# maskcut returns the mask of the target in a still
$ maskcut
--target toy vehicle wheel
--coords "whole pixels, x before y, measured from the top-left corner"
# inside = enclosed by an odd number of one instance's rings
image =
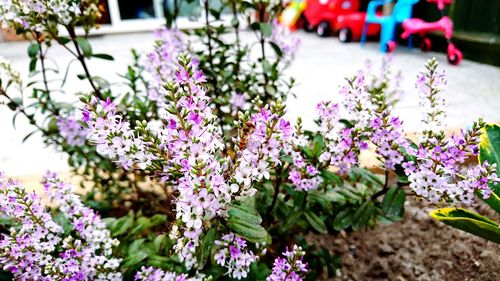
[[[460,64],[461,61],[463,56],[461,52],[458,50],[456,49],[452,52],[448,52],[447,57],[449,63],[453,65],[457,65]]]
[[[301,15],[302,22],[303,28],[304,31],[309,32],[313,32],[314,30],[314,26],[311,25],[311,24],[304,15]]]
[[[424,37],[422,40],[421,45],[420,43],[420,48],[423,52],[427,52],[431,50],[432,46],[432,42],[429,37]]]
[[[323,21],[322,23],[321,21],[317,28],[316,32],[318,36],[323,37],[328,37],[330,34],[330,26],[328,22]]]
[[[385,49],[387,53],[390,53],[394,51],[396,47],[396,42],[392,41],[390,41],[386,43]]]
[[[352,34],[350,29],[348,28],[343,28],[341,29],[340,29],[338,37],[339,37],[340,42],[345,43],[350,42],[352,39]]]

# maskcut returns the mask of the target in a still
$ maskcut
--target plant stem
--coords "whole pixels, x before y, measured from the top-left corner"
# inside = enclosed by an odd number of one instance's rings
[[[307,192],[305,192],[305,194],[301,209],[303,210],[301,211],[304,211],[307,203],[307,198],[309,193]]]
[[[271,204],[268,209],[266,213],[266,216],[269,216],[271,213],[277,201],[278,193],[279,195],[280,186],[282,182],[281,172],[282,172],[281,166],[280,166],[276,168],[276,179],[274,187],[274,192]]]
[[[17,110],[23,114],[29,121],[31,125],[35,126],[37,129],[46,135],[48,135],[48,131],[47,131],[39,125],[36,122],[33,115],[28,114],[25,110],[23,106],[21,104],[17,104],[6,92],[1,86],[0,89],[0,95],[5,96],[9,101],[10,102],[15,103],[17,106]]]
[[[235,39],[236,49],[237,54],[236,55],[236,62],[234,68],[234,76],[237,81],[240,67],[241,59],[241,51],[239,29],[239,24],[236,26],[234,26]],[[231,2],[231,6],[234,19],[238,20],[237,19],[238,13],[236,0],[232,0]]]
[[[204,0],[205,18],[205,22],[207,38],[207,44],[209,55],[208,60],[212,69],[213,69],[213,58],[212,41],[210,25],[209,18],[209,11],[210,13],[209,6],[209,0]]]
[[[39,57],[41,64],[43,81],[45,89],[45,90],[47,93],[47,95],[50,91],[48,86],[48,82],[47,77],[45,63],[45,55],[43,51],[43,44],[41,43],[39,43],[39,49],[40,47],[39,53]],[[50,95],[48,95],[48,100],[50,100]]]
[[[269,82],[269,78],[267,73],[265,69],[264,68],[264,63],[266,60],[265,44],[265,40],[264,35],[262,29],[259,30],[260,36],[259,41],[261,49],[261,61],[263,73],[264,81],[264,93],[267,101],[269,94],[267,91],[267,86]],[[258,20],[260,23],[264,22],[265,11],[266,5],[261,1],[259,2],[258,11]]]
[[[85,61],[85,57],[80,49],[80,48],[76,39],[77,38],[73,27],[71,26],[70,26],[66,28],[68,32],[76,50],[76,57],[80,62],[84,70],[85,74],[86,77],[94,91],[94,95],[101,100],[105,100],[101,92],[94,82]]]
[[[371,200],[374,200],[380,196],[384,194],[389,190],[388,186],[389,176],[389,170],[386,169],[385,172],[385,179],[383,188],[371,196]]]
[[[58,116],[59,114],[59,110],[52,102],[52,100],[50,94],[50,89],[48,85],[47,72],[45,64],[45,60],[46,54],[45,52],[44,54],[43,45],[40,41],[38,41],[40,50],[39,51],[39,57],[41,64],[41,69],[43,80],[43,82],[46,94],[47,100],[47,108],[49,105],[53,108],[48,110],[54,114],[54,115]],[[48,47],[45,51],[46,53],[48,49]]]

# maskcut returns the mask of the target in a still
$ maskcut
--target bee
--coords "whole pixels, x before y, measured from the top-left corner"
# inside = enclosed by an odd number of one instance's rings
[[[244,125],[242,131],[239,144],[238,146],[240,150],[243,150],[247,145],[247,140],[249,135],[255,130],[255,126],[251,121],[247,121]]]

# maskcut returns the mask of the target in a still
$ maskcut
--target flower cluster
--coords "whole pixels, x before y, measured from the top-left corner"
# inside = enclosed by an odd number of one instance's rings
[[[286,26],[281,24],[276,20],[274,20],[272,26],[271,41],[279,47],[282,53],[283,58],[283,62],[287,65],[290,63],[298,50],[301,44],[300,39],[292,35],[290,31]]]
[[[376,152],[383,161],[386,169],[394,170],[396,165],[403,163],[404,157],[401,150],[408,148],[408,143],[402,129],[402,122],[398,117],[390,116],[388,112],[382,112],[379,117],[375,117],[372,121],[371,128],[373,131],[371,138],[372,143],[376,146]]]
[[[85,29],[88,30],[95,25],[97,20],[101,18],[101,12],[98,0],[51,0],[47,1],[27,0],[19,0],[15,1],[9,0],[0,0],[0,21],[6,23],[10,27],[19,31],[45,33],[52,36],[57,34],[57,26],[54,26],[54,23],[67,26],[70,25],[82,24]]]
[[[304,134],[303,134],[301,126],[301,119],[299,119],[293,134],[288,144],[284,147],[284,151],[292,158],[293,165],[290,170],[288,179],[293,183],[296,190],[301,191],[307,191],[317,189],[322,182],[323,181],[318,170],[314,165],[307,163],[300,148],[308,146],[310,142]]]
[[[240,187],[237,193],[241,196],[252,196],[256,191],[252,186],[252,182],[270,178],[269,170],[275,166],[281,163],[280,157],[280,153],[284,143],[288,142],[292,133],[292,128],[289,122],[282,118],[284,111],[284,106],[278,104],[270,109],[262,108],[259,112],[252,114],[250,119],[244,123],[239,140],[239,151],[235,163],[234,180]]]
[[[73,236],[65,234],[63,227],[57,224],[35,193],[27,193],[23,187],[17,182],[6,178],[0,172],[0,215],[13,220],[16,226],[9,229],[8,233],[0,234],[0,262],[4,270],[11,272],[17,280],[121,280],[121,274],[117,271],[120,261],[111,257],[112,247],[118,243],[110,238],[104,224],[92,210],[84,206],[72,192],[72,187],[59,181],[54,174],[49,174],[45,181],[45,187],[51,196],[60,206],[62,213],[69,223]]]
[[[148,146],[144,141],[136,137],[135,133],[130,127],[130,123],[123,119],[117,112],[117,106],[109,98],[105,101],[98,101],[93,97],[88,100],[83,109],[82,114],[83,114],[82,121],[86,123],[87,127],[88,139],[92,142],[96,144],[96,149],[98,153],[105,155],[112,159],[116,159],[119,165],[126,169],[131,168],[133,164],[137,164],[140,168],[145,169],[156,157],[147,151]]]
[[[195,277],[190,277],[186,274],[180,274],[172,272],[166,272],[160,269],[156,269],[153,267],[145,267],[143,266],[140,271],[136,272],[135,279],[137,281],[202,281],[204,276],[200,275]]]
[[[347,80],[347,85],[343,86],[340,92],[343,97],[343,105],[347,110],[352,121],[352,126],[345,126],[340,122],[339,109],[339,105],[331,102],[322,102],[318,104],[316,108],[319,116],[319,132],[324,136],[327,149],[319,158],[320,162],[325,162],[339,169],[340,173],[346,173],[352,166],[357,164],[360,152],[368,148],[368,144],[366,140],[369,136],[367,129],[370,123],[373,106],[371,102],[370,95],[366,90],[364,76],[361,73],[353,78]]]
[[[246,278],[248,273],[250,269],[250,265],[257,260],[257,256],[250,250],[247,249],[247,245],[245,240],[232,233],[223,236],[221,240],[214,241],[216,246],[217,246],[219,250],[214,256],[217,263],[227,269],[227,274],[232,278],[240,279],[242,278]]]
[[[481,128],[486,124],[480,120],[472,125],[471,130],[460,132],[447,139],[442,131],[425,130],[423,140],[416,149],[409,148],[408,151],[415,157],[415,161],[410,161],[403,164],[410,183],[410,188],[418,195],[435,202],[442,200],[452,202],[461,202],[468,205],[473,203],[474,193],[478,190],[486,199],[491,192],[488,184],[499,182],[496,172],[496,166],[485,162],[481,165],[474,165],[463,170],[462,166],[468,158],[478,156]],[[427,73],[422,73],[418,80],[417,85],[421,84],[425,91],[421,91],[431,109],[424,119],[423,123],[433,128],[441,126],[444,113],[441,106],[443,100],[439,86],[446,84],[444,76],[438,68],[438,64],[435,59],[430,59],[426,65]]]
[[[8,87],[6,86],[12,83],[19,89],[17,90],[21,90],[22,81],[19,72],[13,69],[9,61],[0,56],[0,81],[4,80],[2,84],[7,84],[5,85],[1,85],[6,88]]]
[[[125,168],[135,166],[141,169],[148,169],[177,191],[176,208],[177,221],[172,226],[171,237],[178,240],[175,248],[188,268],[196,264],[195,251],[202,233],[204,221],[209,221],[217,216],[226,216],[225,207],[235,197],[250,195],[255,192],[252,182],[270,177],[269,170],[280,162],[279,155],[282,145],[291,135],[291,125],[282,118],[284,108],[279,104],[271,108],[264,108],[249,117],[240,135],[240,146],[234,161],[222,153],[224,147],[219,129],[215,124],[215,117],[210,106],[210,100],[202,86],[206,79],[202,72],[196,69],[188,57],[180,56],[180,65],[175,74],[175,80],[165,84],[164,103],[160,102],[162,125],[157,127],[144,123],[138,124],[136,128],[131,129],[129,123],[117,113],[116,106],[110,101],[85,100],[84,119],[90,129],[89,138],[97,144],[98,152],[107,154]]]
[[[176,29],[170,29],[166,27],[154,31],[155,43],[154,48],[151,52],[147,53],[143,59],[144,68],[150,76],[148,80],[149,84],[149,96],[153,101],[163,100],[165,94],[163,86],[164,82],[169,80],[174,76],[177,66],[177,59],[179,55],[187,50],[186,40],[181,32]]]
[[[442,129],[444,125],[445,111],[445,100],[442,94],[442,87],[446,85],[445,72],[439,69],[437,60],[433,57],[426,65],[426,71],[422,72],[417,76],[416,87],[419,93],[421,107],[424,109],[424,117],[422,121],[424,125],[424,136],[433,131]]]
[[[410,187],[418,195],[425,197],[434,202],[442,200],[454,202],[461,202],[468,205],[473,204],[474,192],[478,191],[482,193],[483,197],[487,198],[491,191],[488,185],[499,181],[496,175],[496,166],[485,162],[481,165],[477,165],[467,168],[463,172],[461,166],[468,158],[477,155],[481,127],[485,124],[480,120],[474,124],[473,128],[469,131],[453,135],[450,139],[445,139],[444,134],[436,135],[421,144],[413,153],[416,159],[414,162],[406,162],[403,166],[410,182]]]
[[[388,99],[390,104],[395,103],[403,94],[401,87],[402,74],[401,71],[394,71],[392,62],[394,57],[390,54],[389,54],[382,57],[382,60],[379,68],[376,70],[373,69],[373,64],[369,59],[365,63],[365,68],[359,71],[362,75],[366,77],[366,85],[368,92],[373,93],[383,93]]]
[[[402,128],[402,122],[400,118],[392,114],[392,105],[395,93],[398,91],[398,87],[390,89],[391,81],[394,80],[385,76],[372,80],[376,81],[382,80],[381,84],[377,87],[367,85],[367,91],[370,93],[372,106],[372,118],[368,129],[371,133],[370,140],[374,145],[379,159],[383,162],[385,169],[394,170],[397,165],[402,164],[404,157],[401,151],[409,149],[409,145]],[[390,73],[387,59],[384,58],[381,69]]]
[[[73,146],[83,146],[87,140],[88,130],[81,125],[78,120],[72,117],[68,117],[64,118],[59,116],[57,119],[57,125],[59,130],[59,134],[63,137],[68,145]]]
[[[303,280],[302,276],[307,270],[307,263],[304,263],[302,259],[305,253],[300,246],[294,245],[291,251],[287,249],[283,254],[284,257],[280,257],[276,258],[273,265],[272,272],[266,280],[269,281],[299,281]]]
[[[248,96],[245,94],[236,93],[232,93],[230,98],[229,100],[231,112],[235,113],[241,110],[245,111],[246,110],[250,109],[250,105],[248,102]]]

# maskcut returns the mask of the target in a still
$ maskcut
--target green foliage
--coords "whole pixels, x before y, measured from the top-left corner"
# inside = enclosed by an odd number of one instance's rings
[[[382,208],[385,215],[389,218],[397,220],[402,218],[404,215],[404,211],[405,193],[404,189],[397,187],[391,187],[384,197],[382,204]]]
[[[255,243],[263,243],[268,245],[271,244],[271,237],[268,233],[265,228],[260,225],[262,223],[262,219],[260,215],[252,204],[248,202],[240,202],[239,205],[234,204],[229,207],[228,212],[229,217],[226,222],[228,227],[235,233],[243,237],[248,241]]]
[[[117,250],[117,255],[123,258],[121,266],[126,273],[125,280],[134,280],[133,278],[136,270],[145,265],[154,266],[165,269],[182,268],[182,265],[176,257],[172,255],[172,248],[175,242],[163,233],[167,222],[167,216],[158,214],[150,217],[145,217],[141,212],[135,213],[131,210],[127,215],[119,218],[111,217],[104,219],[111,233],[111,236],[120,240],[120,244]]]
[[[484,132],[481,138],[479,158],[479,162],[487,161],[491,164],[496,164],[497,174],[500,177],[500,127],[496,124],[489,124],[484,127]],[[500,213],[500,182],[497,182],[497,184],[493,186],[490,186],[492,190],[492,193],[489,198],[483,198],[484,201],[498,213]],[[482,197],[481,195],[478,196]]]
[[[467,210],[458,208],[442,208],[430,212],[430,214],[433,218],[453,227],[478,236],[496,243],[500,243],[500,226],[495,222],[485,217]]]
[[[433,218],[451,226],[494,242],[500,243],[500,226],[494,221],[488,218],[464,209],[454,208],[444,208],[433,210],[430,214]],[[500,126],[493,124],[489,124],[484,127],[479,148],[479,154],[478,158],[481,163],[485,161],[491,164],[496,164],[497,174],[500,177]],[[488,198],[484,198],[481,193],[476,194],[482,199],[494,210],[500,214],[500,183],[496,183],[495,185],[491,186],[492,192]]]

